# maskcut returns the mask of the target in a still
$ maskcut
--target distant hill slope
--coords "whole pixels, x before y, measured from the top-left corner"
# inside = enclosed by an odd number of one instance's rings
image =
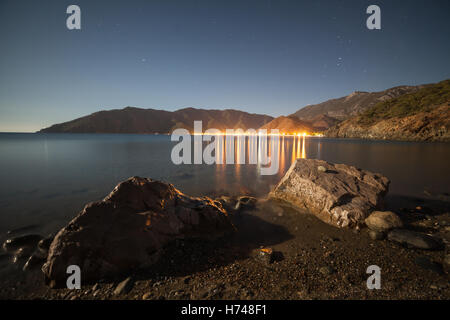
[[[384,101],[409,93],[415,92],[424,86],[400,86],[377,92],[368,92],[356,91],[347,96],[326,101],[319,104],[306,106],[307,107],[302,108],[293,114],[302,120],[310,121],[319,116],[323,115],[341,121],[361,113],[370,108],[379,102]]]
[[[241,128],[245,130],[252,128],[256,129],[271,121],[274,117],[258,114],[252,114],[241,111],[228,109],[226,110],[210,110],[190,108],[181,109],[173,112],[151,109],[144,109],[132,107],[121,109],[97,112],[87,116],[59,124],[40,130],[40,132],[51,133],[170,133],[176,128],[183,128],[193,131],[194,120],[202,120],[203,126],[203,130],[210,128],[216,128],[220,130]]]
[[[325,132],[326,136],[333,137],[360,138],[395,140],[424,141],[450,141],[450,79],[434,84],[423,86],[418,90],[412,93],[406,94],[393,99],[380,102],[376,104],[359,115],[348,119],[331,128]]]
[[[295,117],[280,116],[280,117],[274,119],[268,123],[261,127],[261,129],[267,129],[269,133],[271,129],[278,129],[280,133],[289,133],[289,134],[306,132],[309,133],[313,132],[314,130],[310,123],[301,120]]]
[[[324,114],[319,114],[321,115],[316,116],[309,121],[309,122],[314,129],[315,132],[318,132],[323,131],[335,125],[340,121]]]

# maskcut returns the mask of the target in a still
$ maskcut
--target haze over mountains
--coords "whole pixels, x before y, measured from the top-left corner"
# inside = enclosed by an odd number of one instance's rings
[[[407,140],[433,140],[446,141],[450,131],[448,102],[450,101],[450,79],[434,84],[415,86],[399,86],[378,92],[368,92],[356,91],[347,96],[304,107],[289,116],[273,117],[266,115],[249,113],[232,109],[220,110],[211,110],[191,108],[185,108],[173,112],[162,110],[127,107],[123,109],[96,112],[90,115],[43,129],[39,132],[70,133],[134,133],[163,134],[170,133],[177,128],[184,128],[192,132],[194,121],[202,120],[203,130],[214,128],[224,131],[228,129],[278,129],[281,133],[316,132],[325,132],[326,136],[361,138]],[[402,110],[401,113],[392,113],[392,110]],[[376,118],[371,118],[370,114],[376,114]],[[372,122],[366,122],[370,117]],[[439,106],[438,112],[435,106]],[[398,126],[400,119],[402,124]]]

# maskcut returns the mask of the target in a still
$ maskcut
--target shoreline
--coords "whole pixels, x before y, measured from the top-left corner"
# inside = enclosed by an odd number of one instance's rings
[[[258,199],[255,209],[247,209],[232,218],[240,232],[209,242],[197,240],[174,241],[163,250],[170,253],[170,259],[163,259],[150,268],[139,270],[110,279],[102,279],[95,283],[82,283],[82,290],[52,289],[46,287],[40,270],[18,273],[13,277],[8,278],[0,290],[0,299],[102,299],[155,299],[342,299],[450,299],[448,268],[442,260],[449,250],[428,251],[406,248],[386,240],[372,240],[366,229],[359,231],[339,229],[324,223],[313,215],[290,208],[277,201]],[[450,221],[449,205],[420,199],[390,199],[388,210],[395,210],[410,227],[442,233],[450,241],[449,227]],[[365,283],[368,276],[365,272],[368,264],[379,264],[383,273],[382,290],[367,290]],[[269,264],[258,257],[260,246],[272,248],[282,258]],[[127,278],[133,284],[124,292],[114,293],[120,283]],[[429,227],[420,227],[424,223]]]
[[[310,135],[306,135],[305,138],[323,139],[343,141],[363,141],[368,142],[399,143],[436,144],[441,144],[448,145],[450,141],[434,140],[419,140],[397,139],[393,140],[387,139],[372,138],[362,137],[335,137],[323,135],[323,136]],[[171,133],[120,133],[114,132],[108,133],[104,132],[100,133],[92,132],[41,132],[37,131],[35,132],[0,132],[0,134],[20,134],[27,135],[25,134],[42,135],[107,135],[116,135],[157,136],[170,136]],[[281,137],[287,137],[292,138],[299,137],[296,135],[278,135]],[[194,136],[194,133],[189,135]]]

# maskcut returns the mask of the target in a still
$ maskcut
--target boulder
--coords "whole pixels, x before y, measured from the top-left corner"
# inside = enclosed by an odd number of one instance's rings
[[[409,230],[403,229],[394,229],[388,233],[388,240],[396,242],[400,244],[405,245],[409,247],[421,249],[430,250],[440,248],[441,244],[439,240],[431,236],[417,232]]]
[[[381,232],[386,232],[392,229],[397,228],[402,228],[403,224],[400,218],[394,213],[390,211],[374,211],[365,219],[365,223],[369,229],[374,231]]]
[[[49,249],[47,260],[42,268],[48,284],[53,287],[64,286],[67,277],[66,270],[69,265],[76,265],[80,267],[83,281],[93,281],[122,274],[137,268],[149,266],[159,258],[161,250],[167,243],[175,239],[199,237],[211,240],[235,229],[219,201],[214,201],[207,197],[198,198],[190,197],[177,190],[173,185],[146,178],[132,177],[116,186],[114,190],[101,201],[88,204],[68,225],[58,232]]]
[[[333,164],[322,160],[310,159],[297,159],[273,191],[268,195],[272,198],[283,200],[298,208],[309,211],[327,223],[340,227],[355,227],[362,224],[371,211],[382,208],[383,198],[388,191],[389,179],[381,175],[343,164]]]

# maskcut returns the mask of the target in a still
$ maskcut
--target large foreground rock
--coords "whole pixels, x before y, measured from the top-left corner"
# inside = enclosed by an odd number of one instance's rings
[[[82,212],[57,234],[50,247],[47,260],[42,269],[50,286],[64,285],[68,276],[65,271],[69,265],[78,265],[81,270],[82,281],[91,281],[124,273],[133,269],[150,265],[155,262],[162,247],[173,239],[193,237],[215,238],[234,228],[221,204],[208,198],[194,198],[186,196],[172,185],[150,179],[133,177],[116,186],[114,190],[103,200],[86,205]]]
[[[352,227],[362,224],[371,211],[382,207],[382,200],[388,190],[389,179],[379,174],[373,173],[342,164],[333,164],[322,160],[310,159],[297,159],[274,190],[270,193],[270,197],[286,201],[296,207],[310,211],[324,221],[333,225],[340,227],[348,226]]]

